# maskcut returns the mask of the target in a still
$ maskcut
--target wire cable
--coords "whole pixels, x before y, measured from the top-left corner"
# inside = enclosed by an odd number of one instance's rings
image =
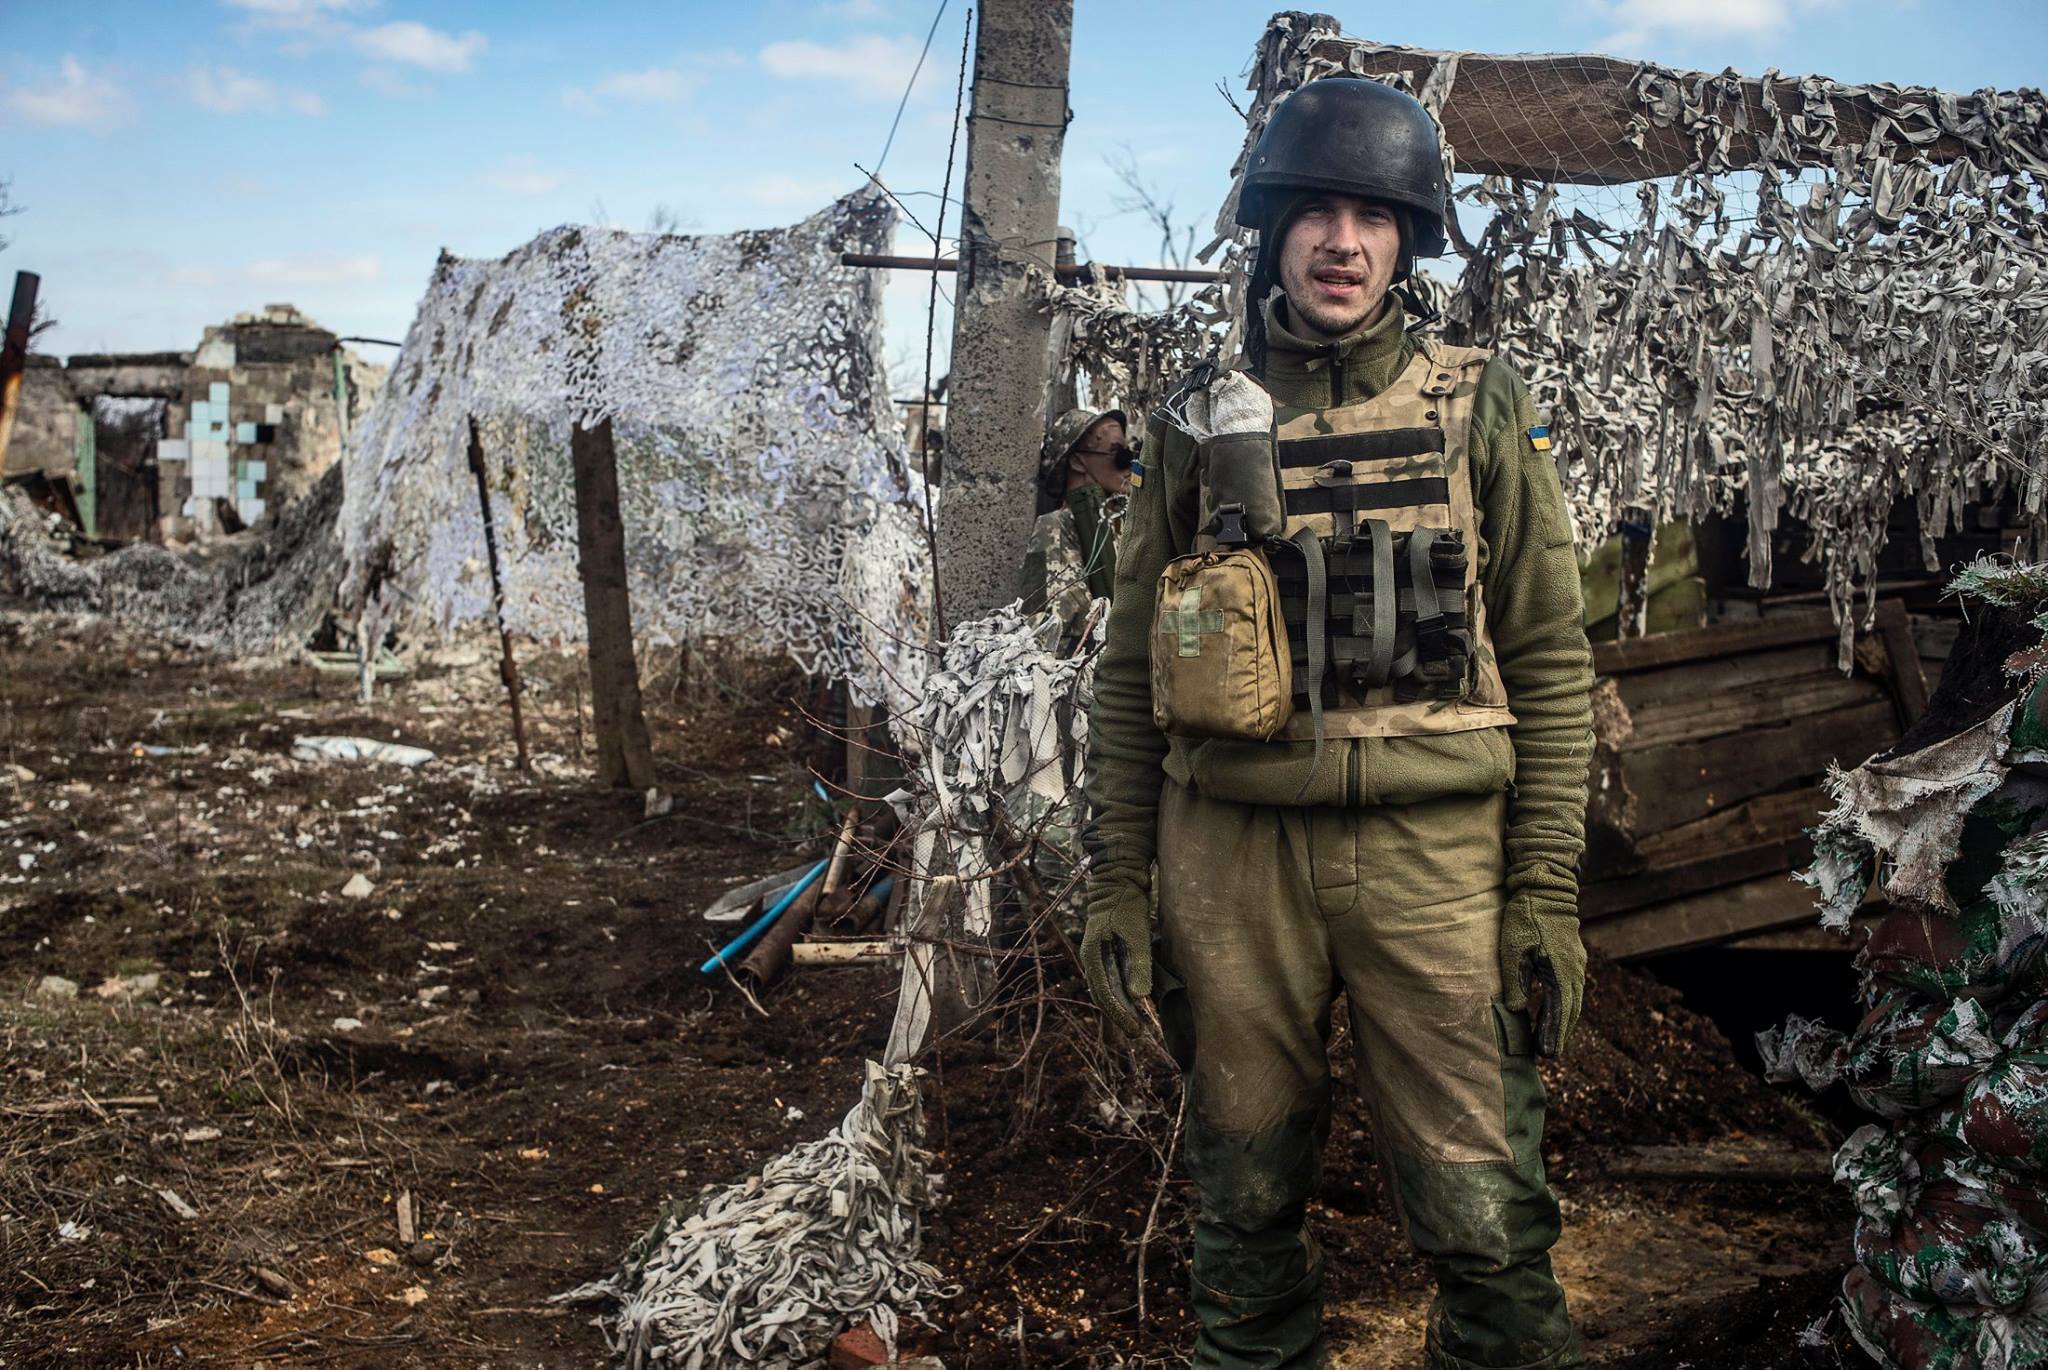
[[[874,175],[879,176],[891,148],[910,95],[927,56],[938,26],[951,0],[942,0],[930,26],[916,65],[906,85],[894,117],[882,152],[876,160]]]

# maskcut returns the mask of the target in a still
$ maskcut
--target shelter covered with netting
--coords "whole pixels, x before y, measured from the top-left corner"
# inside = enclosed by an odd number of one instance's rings
[[[440,630],[493,612],[476,476],[470,466],[472,420],[504,565],[505,627],[540,640],[577,641],[584,635],[569,429],[612,421],[636,633],[655,642],[741,641],[878,695],[890,679],[915,687],[926,596],[921,533],[925,487],[893,423],[879,352],[879,289],[869,274],[837,270],[839,251],[886,244],[895,216],[880,194],[863,191],[785,229],[689,237],[558,227],[497,261],[441,258],[389,382],[348,454],[342,515],[343,604],[375,629]]]

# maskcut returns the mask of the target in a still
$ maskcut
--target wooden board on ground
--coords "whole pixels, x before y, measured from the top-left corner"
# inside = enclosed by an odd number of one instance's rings
[[[1826,1184],[1832,1180],[1832,1153],[1822,1148],[1793,1149],[1780,1145],[1767,1147],[1754,1144],[1719,1143],[1700,1145],[1646,1145],[1629,1148],[1611,1157],[1602,1171],[1614,1178],[1690,1180],[1735,1180],[1756,1182]]]

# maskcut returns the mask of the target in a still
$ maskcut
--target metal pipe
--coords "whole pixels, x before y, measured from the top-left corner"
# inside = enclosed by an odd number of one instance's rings
[[[814,865],[807,874],[759,918],[701,966],[700,973],[709,974],[774,924],[791,904],[824,874],[831,861],[827,858]]]
[[[1133,281],[1209,283],[1225,280],[1224,272],[1170,268],[1113,266],[1090,263],[1055,265],[1055,274],[1062,279],[1076,279],[1091,271],[1099,271],[1110,277]],[[841,253],[841,265],[860,267],[951,272],[958,271],[958,260],[951,258],[931,258],[861,253]]]

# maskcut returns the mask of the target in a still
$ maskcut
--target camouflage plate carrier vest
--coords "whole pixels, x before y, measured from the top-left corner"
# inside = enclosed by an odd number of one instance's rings
[[[1288,545],[1274,545],[1270,554],[1291,650],[1296,708],[1277,738],[1414,736],[1508,726],[1514,722],[1488,633],[1478,570],[1480,532],[1473,485],[1470,434],[1479,376],[1491,353],[1424,340],[1408,366],[1384,391],[1364,402],[1319,410],[1275,409],[1275,435]],[[1320,700],[1309,694],[1320,680]]]

